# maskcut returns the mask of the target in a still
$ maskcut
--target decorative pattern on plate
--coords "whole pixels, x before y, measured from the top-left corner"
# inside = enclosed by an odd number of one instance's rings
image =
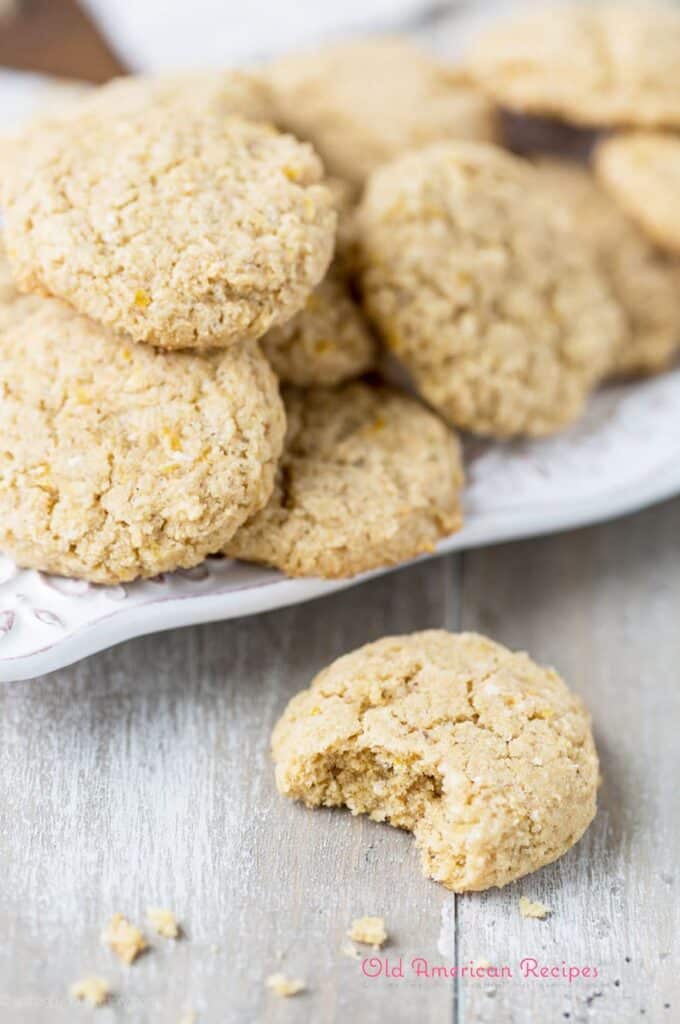
[[[544,441],[501,443],[468,442],[467,451],[469,482],[465,498],[466,524],[462,532],[439,544],[437,554],[574,527],[615,517],[680,493],[680,368],[669,374],[640,383],[607,388],[594,397],[584,419],[568,432]],[[0,681],[27,679],[58,668],[134,636],[185,625],[239,617],[303,601],[348,587],[366,576],[347,581],[290,580],[275,571],[213,557],[196,568],[122,586],[98,586],[17,568],[9,558],[0,554]]]

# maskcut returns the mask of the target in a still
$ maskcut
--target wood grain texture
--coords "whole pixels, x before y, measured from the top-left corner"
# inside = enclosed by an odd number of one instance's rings
[[[111,1005],[96,1012],[97,1022],[175,1022],[191,1006],[202,1024],[374,1022],[573,1022],[673,1021],[678,1007],[676,865],[680,825],[673,770],[677,764],[680,562],[677,540],[680,501],[620,522],[559,537],[500,547],[420,565],[328,599],[251,619],[142,638],[37,682],[6,685],[0,691],[0,1020],[9,1024],[66,1024],[89,1016],[66,997],[68,983],[92,971],[109,979],[116,993]],[[583,842],[562,861],[503,891],[458,898],[422,877],[410,836],[339,811],[308,811],[277,796],[268,750],[269,732],[289,697],[335,656],[385,634],[462,623],[555,664],[593,708],[604,776],[599,816]],[[601,972],[597,981],[462,981],[412,978],[407,969],[413,955],[438,964],[484,960],[514,966],[530,954],[547,963],[595,964]],[[101,928],[116,909],[138,922],[154,903],[174,909],[187,933],[178,944],[152,937],[153,950],[127,970],[100,943]],[[339,950],[353,916],[383,914],[393,939],[383,955],[404,961],[406,978],[370,980]],[[309,992],[284,1002],[267,991],[263,979],[275,970],[305,979]],[[547,921],[523,920],[518,909],[519,894],[543,900],[555,909]]]
[[[508,646],[528,649],[537,660],[554,664],[587,702],[592,712],[603,777],[597,818],[580,844],[560,862],[504,890],[458,900],[459,958],[484,955],[489,961],[517,963],[522,956],[533,956],[546,964],[595,964],[600,970],[596,981],[561,982],[514,979],[495,985],[464,984],[458,996],[458,1020],[475,1022],[592,1021],[615,1024],[631,1020],[675,1021],[680,1013],[680,986],[676,964],[680,955],[677,863],[680,850],[680,803],[677,798],[680,637],[680,547],[677,543],[680,505],[678,500],[628,519],[572,534],[478,552],[465,560],[461,625],[489,633]],[[517,911],[519,895],[541,900],[555,909],[549,921],[523,920]]]
[[[340,1020],[383,1021],[385,1007],[398,995],[395,1011],[434,1022],[450,1017],[452,988],[444,983],[425,994],[414,984],[395,992],[391,983],[362,979],[359,964],[339,952],[353,916],[384,913],[394,940],[391,950],[436,953],[442,906],[453,898],[421,877],[410,837],[341,812],[312,814],[276,795],[268,749],[270,730],[288,700],[322,666],[346,650],[390,632],[450,623],[455,614],[452,561],[444,560],[377,581],[350,593],[258,618],[144,638],[37,682],[2,689],[0,728],[0,805],[3,809],[0,905],[0,991],[6,1010],[28,1024],[72,1022],[75,1011],[64,992],[69,982],[91,971],[109,978],[117,994],[110,1007],[97,1011],[97,1021],[174,1021],[183,1006],[196,1008],[201,1022]],[[138,922],[149,904],[170,906],[185,925],[187,938],[176,944],[154,939],[154,950],[125,970],[100,943],[99,934],[110,914],[118,909]],[[284,1003],[266,991],[263,978],[277,969],[305,979],[310,993]]]
[[[16,4],[16,15],[0,21],[0,65],[25,70],[34,70],[57,76],[71,77],[97,83],[103,82],[125,71],[124,65],[101,35],[96,27],[75,0],[26,0]]]

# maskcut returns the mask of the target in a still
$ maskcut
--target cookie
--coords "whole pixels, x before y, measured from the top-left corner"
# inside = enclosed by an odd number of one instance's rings
[[[42,297],[31,294],[25,294],[18,292],[11,270],[0,240],[0,329],[16,324],[30,312],[42,309],[45,301]]]
[[[465,63],[472,76],[499,103],[514,110],[535,115],[553,116],[584,126],[631,125],[645,127],[659,126],[680,127],[680,10],[667,4],[593,3],[546,6],[493,26],[478,38]]]
[[[280,60],[268,70],[278,118],[285,128],[313,143],[329,172],[360,186],[375,168],[407,149],[446,137],[492,140],[497,136],[495,108],[459,70],[441,64],[420,50],[395,37],[335,44],[308,54],[298,54]]]
[[[324,183],[331,193],[338,218],[335,255],[326,276],[310,296],[302,310],[282,326],[272,329],[261,340],[262,348],[282,383],[300,386],[332,386],[361,375],[373,367],[377,358],[376,341],[359,303],[353,293],[352,278],[355,260],[355,204],[350,185],[338,178],[326,178]]]
[[[282,382],[301,386],[334,385],[361,375],[373,366],[376,358],[375,341],[361,308],[352,296],[348,277],[340,261],[334,260],[325,278],[310,296],[304,308],[285,324],[268,332],[261,341],[263,351]]]
[[[17,148],[2,184],[8,254],[21,289],[53,294],[124,337],[166,348],[218,348],[257,337],[295,314],[324,275],[333,253],[336,217],[330,192],[320,184],[322,167],[310,147],[261,124],[208,111],[189,110],[185,103],[151,103],[104,118],[86,111],[25,135]]]
[[[612,370],[615,375],[644,375],[658,372],[667,368],[680,346],[680,260],[669,256],[650,243],[635,224],[598,184],[588,171],[574,163],[557,160],[541,160],[538,166],[545,185],[569,207],[573,224],[585,241],[593,247],[626,316],[627,327],[624,341]]]
[[[275,566],[291,576],[346,577],[381,566],[395,564],[433,550],[438,540],[461,527],[460,493],[463,481],[459,443],[439,419],[411,398],[389,388],[354,381],[337,389],[284,389],[288,431],[272,497],[266,508],[242,527],[226,547],[228,556]]]
[[[171,72],[143,75],[131,75],[119,77],[89,93],[85,101],[72,111],[80,115],[86,111],[103,117],[110,116],[118,117],[157,106],[166,106],[175,111],[182,106],[188,110],[227,116],[236,115],[261,122],[271,122],[273,117],[273,103],[270,91],[264,80],[255,74],[235,69]]]
[[[340,658],[319,674],[308,688],[293,698],[275,728],[271,742],[279,792],[311,806],[341,806],[413,832],[425,874],[457,892],[476,891],[504,885],[561,857],[582,835],[595,816],[598,762],[587,712],[556,672],[479,635],[435,630],[378,640]]]
[[[62,116],[63,112],[71,110],[85,96],[89,95],[94,91],[92,86],[81,81],[42,76],[27,90],[19,89],[16,97],[23,101],[19,103],[11,102],[9,110],[3,111],[2,129],[0,133],[0,180],[5,172],[5,166],[11,163],[17,135],[24,131],[27,126],[49,118]]]
[[[286,427],[274,376],[254,341],[205,355],[190,353],[160,353],[149,346],[126,344],[57,300],[20,296],[12,306],[5,287],[0,325],[0,548],[23,566],[103,583],[116,583],[196,564],[227,542],[242,523],[268,501]]]
[[[376,172],[369,180],[358,215],[362,286],[366,308],[386,342],[410,372],[418,389],[452,424],[479,434],[499,437],[549,435],[575,420],[581,413],[588,394],[613,363],[624,333],[623,316],[589,249],[571,228],[567,210],[540,190],[536,171],[528,162],[485,144],[453,142],[433,145],[404,156]]]
[[[603,186],[623,209],[655,243],[680,255],[680,206],[678,202],[678,190],[680,186],[680,137],[648,132],[638,132],[609,137],[596,148],[594,161],[596,173]]]

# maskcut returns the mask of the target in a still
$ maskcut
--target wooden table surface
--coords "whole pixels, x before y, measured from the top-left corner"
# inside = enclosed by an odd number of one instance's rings
[[[680,804],[677,796],[680,636],[680,500],[604,526],[424,563],[321,601],[262,616],[139,639],[39,681],[6,685],[0,692],[0,930],[0,1019],[14,1024],[64,1024],[90,1018],[105,1022],[176,1023],[190,1007],[200,1024],[437,1022],[512,1024],[672,1022],[680,1018],[678,865]],[[603,776],[598,817],[580,844],[556,864],[503,890],[457,897],[421,875],[410,836],[341,811],[308,811],[277,795],[267,747],[271,728],[289,698],[335,656],[378,637],[426,627],[477,629],[557,666],[592,708]],[[175,944],[161,939],[131,968],[122,967],[100,941],[101,928],[116,910],[140,922],[148,905],[170,906],[185,925],[185,938]],[[402,957],[405,978],[371,978],[339,950],[353,916],[384,915],[392,939],[384,953],[393,967]],[[415,956],[433,965],[484,961],[510,967],[514,977],[493,981],[413,977],[408,969]],[[69,983],[92,971],[110,980],[116,994],[108,1008],[75,1008],[65,992]],[[518,964],[528,956],[545,965],[597,966],[596,979],[524,979]],[[307,994],[280,1001],[264,987],[265,976],[278,970],[307,981]],[[520,894],[548,903],[554,912],[546,921],[524,920],[517,909]]]

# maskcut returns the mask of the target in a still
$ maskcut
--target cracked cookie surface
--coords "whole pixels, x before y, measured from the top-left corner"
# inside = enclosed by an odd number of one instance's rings
[[[644,233],[658,245],[680,256],[680,207],[678,203],[678,189],[680,185],[680,137],[650,132],[636,132],[612,136],[600,143],[595,152],[595,171],[602,185],[627,214],[636,222]]]
[[[643,375],[659,372],[667,368],[680,346],[680,260],[655,247],[586,169],[572,162],[546,158],[537,164],[545,185],[565,203],[571,211],[574,228],[594,249],[624,312],[627,322],[624,340],[611,371],[615,375]]]
[[[308,54],[299,54],[281,59],[268,69],[278,118],[285,128],[313,143],[328,171],[359,186],[376,167],[405,150],[439,139],[453,137],[494,141],[498,134],[495,108],[460,70],[443,65],[419,49],[393,37],[373,40],[336,44]]]
[[[149,346],[125,344],[57,300],[12,294],[5,267],[0,277],[0,549],[13,555],[20,565],[103,583],[116,583],[196,564],[227,541],[240,525],[269,499],[286,425],[274,375],[254,342],[205,355],[157,352]]]
[[[573,230],[567,209],[541,191],[535,167],[490,145],[455,142],[436,144],[405,156],[377,171],[369,180],[357,218],[361,285],[367,310],[387,344],[409,370],[420,393],[454,425],[479,434],[500,437],[550,434],[579,417],[589,393],[613,363],[624,336],[623,314],[590,249]]]
[[[525,113],[558,117],[585,126],[627,125],[680,127],[680,12],[668,3],[612,3],[592,4],[576,3],[551,5],[490,27],[474,44],[465,64],[473,76],[500,104]]]
[[[2,177],[7,251],[20,287],[63,298],[79,311],[127,338],[166,348],[220,348],[259,336],[296,313],[323,276],[332,257],[336,220],[331,194],[321,183],[322,165],[310,147],[265,125],[211,110],[189,109],[185,102],[148,103],[101,118],[94,109],[27,132],[13,150]]]
[[[273,565],[291,576],[345,577],[405,560],[433,550],[437,540],[461,528],[460,494],[463,478],[459,441],[443,423],[415,400],[390,388],[355,381],[335,389],[284,389],[288,430],[272,496],[266,507],[237,532],[224,551],[228,556]]]
[[[598,765],[588,712],[555,672],[478,634],[431,631],[385,638],[339,658],[290,702],[273,733],[272,748],[279,791],[312,807],[346,805],[351,810],[414,832],[424,873],[457,892],[501,886],[561,857],[581,836],[595,815]]]

